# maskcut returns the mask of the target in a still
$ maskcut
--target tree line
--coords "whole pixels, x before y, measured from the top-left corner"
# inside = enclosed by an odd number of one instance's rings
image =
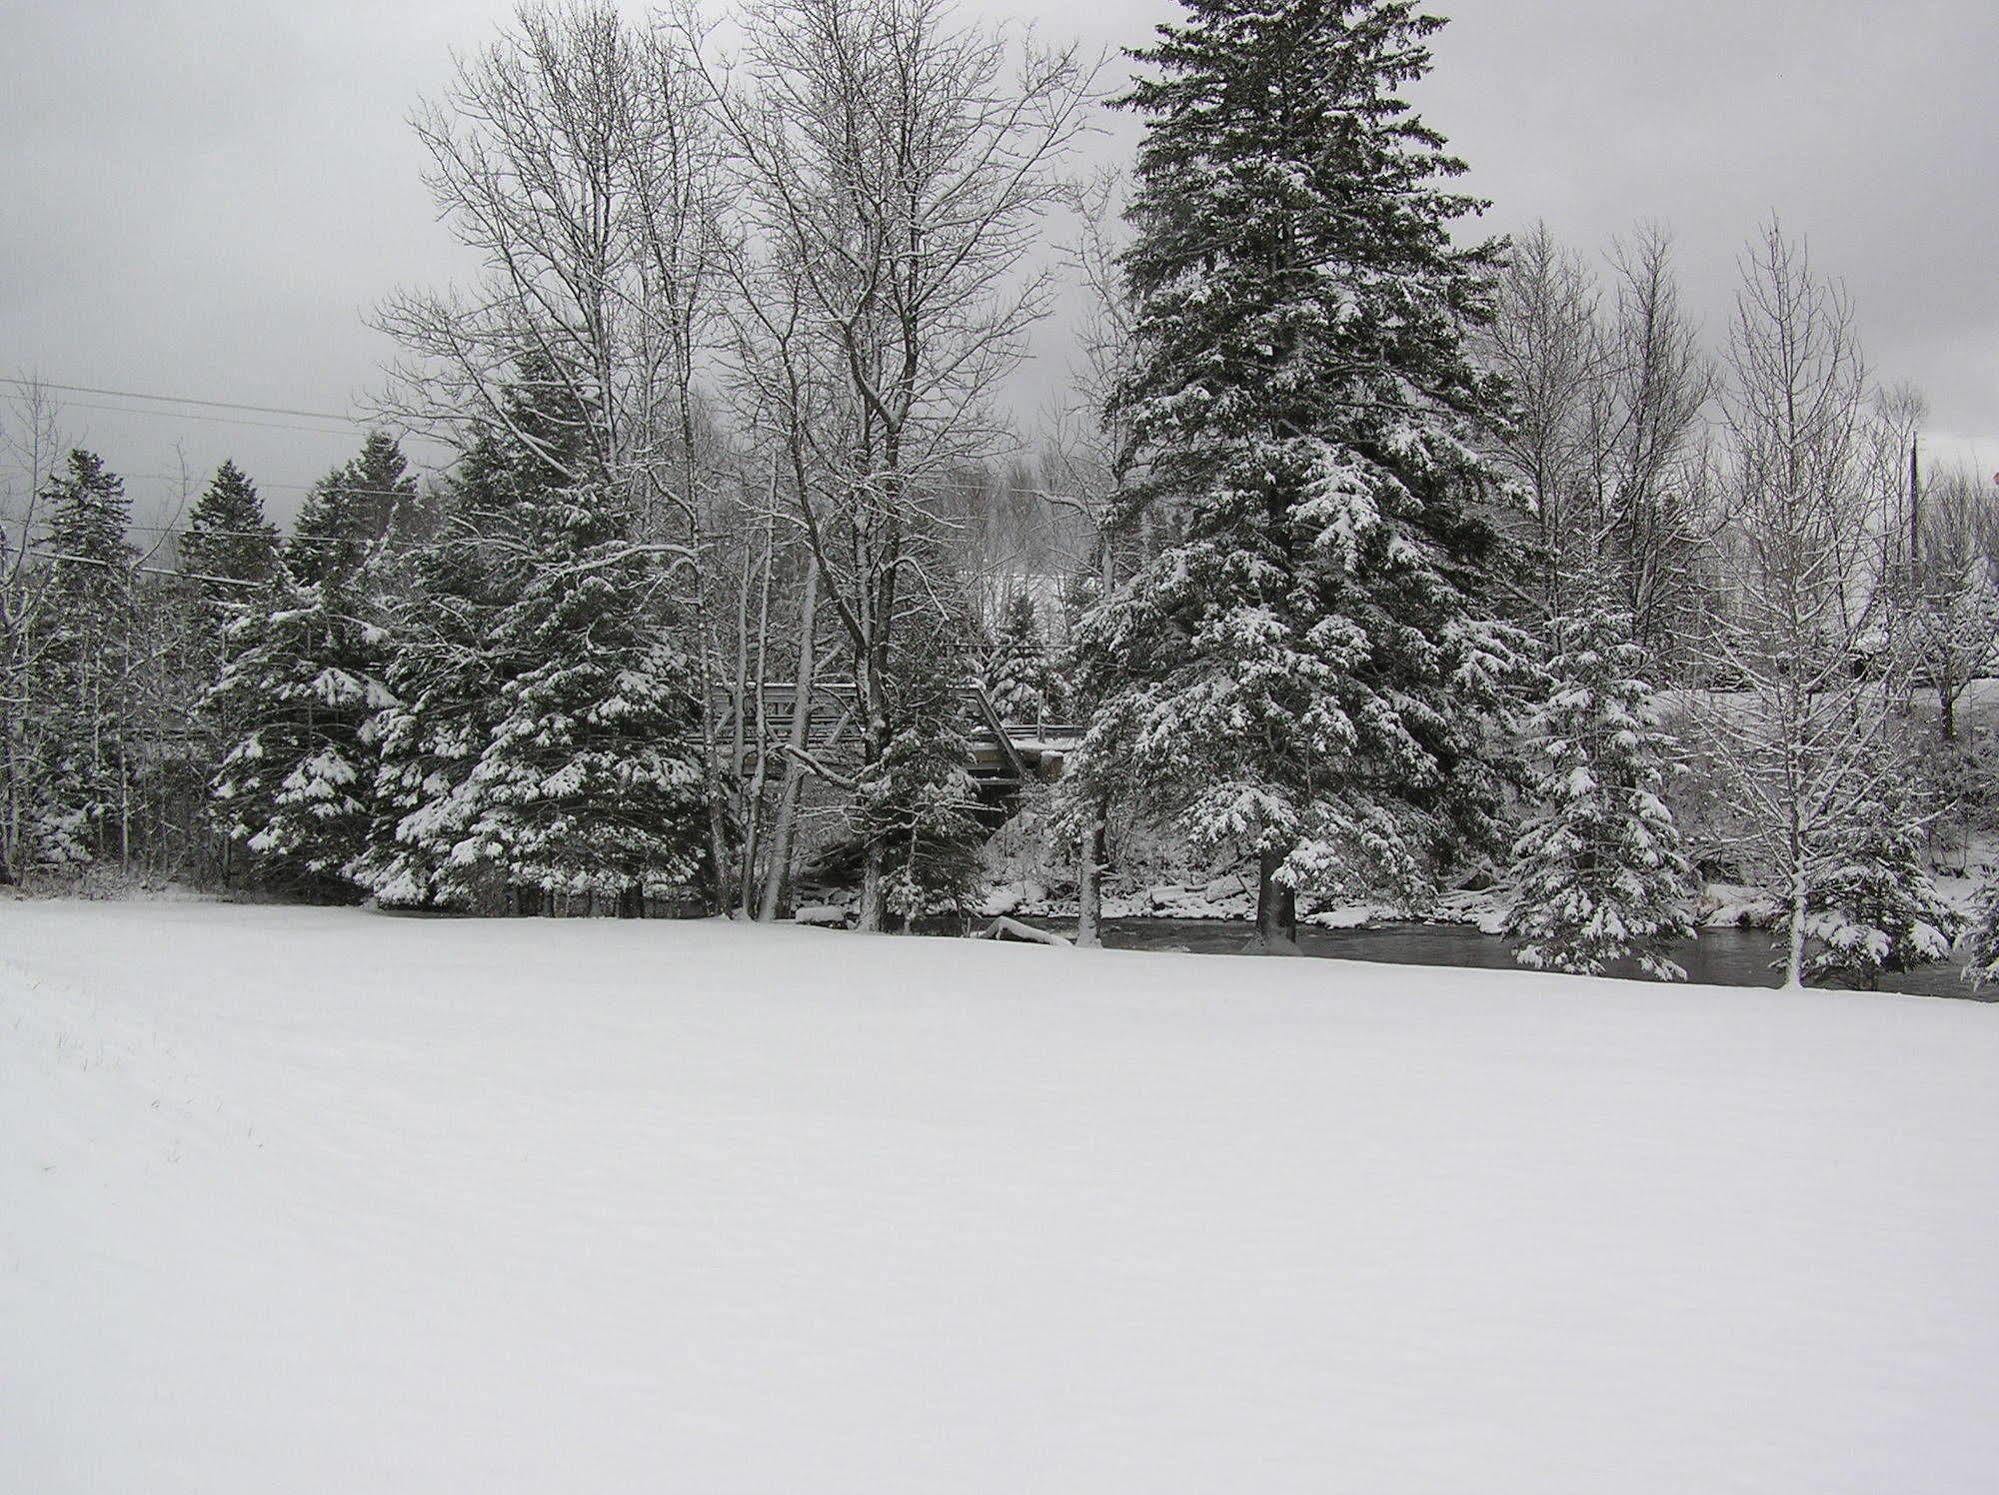
[[[1128,182],[1078,184],[1071,155],[1100,98],[1091,62],[924,0],[748,0],[721,34],[689,4],[636,24],[590,3],[529,6],[413,118],[442,220],[484,267],[475,285],[394,295],[375,314],[402,352],[380,397],[380,430],[423,433],[457,455],[422,487],[387,433],[318,485],[282,539],[233,465],[215,474],[163,567],[134,551],[120,484],[89,452],[57,457],[46,410],[22,410],[32,503],[6,559],[6,863],[9,874],[133,860],[310,895],[487,911],[684,904],[772,919],[792,903],[806,861],[856,884],[858,926],[882,930],[970,895],[990,814],[968,776],[967,680],[1019,720],[1061,715],[1085,729],[1038,821],[1094,937],[1103,881],[1128,836],[1165,826],[1203,861],[1255,868],[1260,944],[1292,944],[1301,901],[1384,896],[1411,906],[1466,878],[1504,885],[1522,959],[1587,972],[1633,957],[1662,975],[1710,877],[1767,889],[1793,980],[1939,959],[1958,930],[1927,872],[1933,827],[1981,800],[1956,704],[1991,646],[1993,526],[1983,487],[1920,469],[1920,400],[1873,380],[1844,293],[1774,221],[1746,252],[1736,312],[1718,361],[1681,303],[1664,230],[1644,229],[1597,268],[1538,229],[1511,243],[1464,237],[1485,205],[1455,187],[1465,168],[1405,101],[1441,22],[1398,0],[1188,0],[1115,101],[1144,127]],[[1058,223],[1088,306],[1074,326],[1073,397],[1023,457],[997,398],[1056,289]],[[826,753],[811,724],[832,698],[852,751]]]

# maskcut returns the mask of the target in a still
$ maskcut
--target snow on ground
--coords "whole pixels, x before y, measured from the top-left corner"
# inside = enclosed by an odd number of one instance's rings
[[[189,905],[0,904],[0,1490],[30,1492],[968,1492],[1964,1492],[1990,1490],[1999,1458],[1999,1009],[1918,998],[1626,985],[1517,974],[1083,951],[706,924],[434,921],[343,911]]]

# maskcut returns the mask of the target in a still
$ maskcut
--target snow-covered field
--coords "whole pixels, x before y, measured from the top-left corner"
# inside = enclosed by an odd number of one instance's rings
[[[1999,1477],[1999,1008],[1912,997],[1681,988],[1297,961],[1084,952],[709,924],[425,921],[354,912],[181,905],[0,904],[0,1492],[195,1492],[1078,1492],[1985,1492]]]

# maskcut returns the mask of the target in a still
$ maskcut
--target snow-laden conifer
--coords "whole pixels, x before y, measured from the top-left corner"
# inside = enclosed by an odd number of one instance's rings
[[[393,442],[371,438],[362,456],[315,485],[270,582],[228,627],[223,670],[206,703],[212,718],[230,724],[231,739],[209,787],[218,828],[259,857],[268,878],[323,898],[352,894],[344,869],[367,846],[375,765],[372,723],[392,698],[382,680],[387,644],[380,591],[381,546],[395,495],[414,493]]]
[[[1058,708],[1060,691],[1031,595],[1021,592],[1011,599],[990,650],[984,685],[997,714],[1006,722],[1033,723],[1045,720]]]
[[[393,698],[373,722],[379,757],[369,844],[348,871],[385,901],[535,912],[562,898],[608,899],[636,912],[646,895],[673,892],[698,878],[702,801],[695,669],[677,645],[675,548],[651,544],[641,534],[624,485],[605,479],[587,444],[587,413],[530,357],[505,396],[503,416],[471,439],[431,535],[408,557],[385,678]]]
[[[435,529],[403,559],[388,624],[391,643],[383,674],[389,700],[371,724],[377,763],[366,849],[350,863],[347,874],[386,904],[476,908],[500,892],[491,868],[453,858],[480,808],[471,781],[500,708],[500,689],[511,668],[492,635],[501,608],[515,597],[532,556],[518,540],[523,528],[521,504],[538,500],[547,484],[523,484],[529,470],[518,444],[486,434],[474,441],[458,464]]]
[[[255,486],[233,462],[225,460],[193,509],[187,530],[180,540],[180,569],[194,578],[203,594],[224,607],[240,600],[241,589],[227,583],[257,583],[268,579],[276,565],[279,551],[278,531],[266,516]]]
[[[962,908],[981,880],[980,848],[987,832],[980,822],[977,787],[966,767],[972,753],[964,726],[958,679],[948,665],[956,653],[931,641],[916,640],[898,677],[893,731],[879,760],[864,767],[856,787],[854,816],[863,841],[882,847],[885,908],[905,927],[924,914]]]
[[[1965,932],[1966,978],[1979,988],[1999,979],[1999,879],[1988,883],[1981,891],[1978,914],[1969,924]]]
[[[372,763],[366,724],[389,699],[379,679],[382,634],[365,614],[372,610],[355,588],[331,577],[305,584],[282,570],[262,601],[229,625],[229,657],[211,694],[210,709],[218,718],[236,724],[236,735],[209,785],[219,829],[263,859],[272,879],[324,897],[339,895],[342,869],[360,850],[366,832]]]
[[[1948,958],[1963,921],[1937,890],[1928,868],[1921,816],[1902,788],[1889,784],[1872,800],[1853,807],[1834,856],[1813,881],[1806,933],[1816,946],[1805,967],[1814,978],[1838,978],[1874,988],[1882,973],[1904,971]]]
[[[26,859],[30,865],[60,866],[122,851],[133,782],[134,690],[139,612],[135,583],[138,554],[126,539],[131,511],[122,480],[93,452],[77,449],[44,487],[37,502],[49,519],[41,545],[48,566],[47,585],[30,660],[32,698],[41,704],[37,721],[20,723],[22,738],[33,742],[34,752],[21,754],[24,780],[15,793],[22,808]]]
[[[390,533],[399,514],[417,499],[417,489],[398,441],[380,431],[370,433],[357,456],[322,478],[307,496],[295,527],[295,542],[287,547],[286,557],[295,575],[309,583],[326,574],[356,575]]]
[[[1526,716],[1524,742],[1531,777],[1529,819],[1514,848],[1508,930],[1522,964],[1579,974],[1600,975],[1615,962],[1629,958],[1660,979],[1684,979],[1684,971],[1665,954],[1669,942],[1691,938],[1695,879],[1662,792],[1673,744],[1660,727],[1657,705],[1626,615],[1593,605],[1553,621],[1545,700]]]
[[[1494,246],[1454,247],[1448,226],[1482,205],[1441,185],[1464,169],[1398,95],[1430,66],[1425,39],[1442,24],[1401,0],[1188,0],[1186,23],[1163,27],[1127,104],[1147,117],[1123,267],[1135,305],[1133,366],[1114,401],[1133,432],[1137,502],[1173,511],[1179,538],[1091,611],[1079,628],[1083,694],[1099,703],[1076,769],[1090,783],[1142,786],[1157,808],[1174,812],[1200,851],[1256,854],[1261,860],[1260,937],[1289,940],[1297,889],[1421,889],[1452,851],[1495,835],[1498,798],[1486,724],[1518,643],[1480,598],[1494,535],[1479,506],[1488,474],[1470,445],[1470,420],[1494,395],[1465,352],[1466,327],[1487,312]]]
[[[703,807],[692,669],[655,606],[663,570],[650,548],[633,540],[627,518],[604,486],[584,484],[549,492],[526,536],[533,558],[517,596],[495,616],[491,643],[500,659],[516,667],[500,685],[494,718],[464,793],[473,814],[451,857],[458,866],[489,869],[510,887],[529,893],[637,898],[686,886],[698,875]]]

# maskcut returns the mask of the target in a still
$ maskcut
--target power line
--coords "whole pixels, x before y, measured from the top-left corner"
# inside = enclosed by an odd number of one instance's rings
[[[211,530],[195,531],[185,525],[179,527],[133,523],[129,523],[124,527],[127,534],[154,535],[169,535],[199,538],[270,538],[281,547],[287,544],[318,545],[343,545],[366,542],[343,536],[317,536],[297,533],[272,536],[260,531],[226,530]],[[31,522],[28,516],[19,513],[0,511],[0,523],[27,524]],[[45,533],[49,527],[49,520],[33,520]]]
[[[209,408],[248,411],[255,413],[296,416],[310,419],[334,421],[352,425],[366,425],[370,423],[353,416],[285,407],[273,407],[232,401],[162,395],[87,386],[78,386],[14,377],[0,377],[0,382],[22,388],[36,388],[125,399],[135,399],[162,403],[195,405]]]
[[[341,422],[350,426],[368,427],[378,424],[358,417],[287,407],[275,407],[239,402],[136,392],[89,386],[79,386],[0,375],[0,383],[23,389],[38,389],[222,409]],[[1063,493],[1045,489],[972,482],[929,482],[916,485],[933,492],[965,492],[1007,497],[1035,497],[1084,509],[1103,500],[1092,496]],[[202,415],[183,411],[156,411],[70,402],[68,407],[110,413],[180,418],[342,436],[349,434],[312,427]],[[135,477],[174,481],[176,474],[130,474]],[[407,439],[435,441],[419,432],[407,432]],[[270,483],[258,485],[276,488],[296,488],[301,485]]]
[[[69,402],[64,408],[160,418],[198,421],[238,426],[295,431],[351,439],[351,431],[305,426],[291,423],[245,419],[241,417],[206,415],[190,411],[156,410],[94,404],[86,402]]]
[[[356,486],[338,480],[337,474],[329,474],[327,478],[308,484],[275,482],[252,478],[247,479],[255,490],[268,489],[312,493],[326,489],[336,491],[342,496],[351,495],[414,498],[423,496],[420,490],[384,489]],[[193,479],[196,474],[164,473],[119,473],[120,478],[139,480],[154,480],[176,483]]]
[[[157,395],[0,376],[0,384],[22,389],[39,389],[102,395],[117,398],[203,406],[209,409],[246,411],[261,414],[295,415],[309,419],[339,422],[349,427],[380,428],[383,423],[332,413],[199,398]],[[61,408],[172,419],[182,419],[267,429],[289,430],[340,437],[351,437],[351,429],[337,431],[294,423],[244,419],[239,416],[206,415],[186,410],[153,410],[68,400]],[[405,432],[402,439],[428,441],[435,439],[415,432]]]
[[[127,569],[139,573],[252,588],[258,586],[256,582],[197,573],[187,573],[136,563],[128,567],[120,567],[105,559],[39,550],[25,550],[24,554],[52,562],[93,566],[105,569]]]

